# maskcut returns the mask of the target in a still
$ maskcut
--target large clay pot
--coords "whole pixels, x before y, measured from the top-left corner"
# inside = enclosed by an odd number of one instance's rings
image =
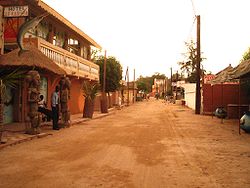
[[[83,118],[91,118],[93,117],[94,109],[94,100],[86,99],[85,98],[85,102],[83,112]]]

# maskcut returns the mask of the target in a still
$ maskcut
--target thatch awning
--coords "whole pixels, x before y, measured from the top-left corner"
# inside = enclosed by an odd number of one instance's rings
[[[233,78],[237,79],[238,78],[249,77],[250,73],[250,60],[245,60],[247,61],[243,61],[236,67],[235,67],[231,73],[233,74]]]
[[[36,47],[30,46],[25,48],[29,50],[24,52],[18,56],[19,48],[12,51],[6,54],[0,56],[0,67],[31,67],[31,68],[35,67],[46,70],[59,75],[66,75],[66,72],[53,61],[46,56],[40,51]]]

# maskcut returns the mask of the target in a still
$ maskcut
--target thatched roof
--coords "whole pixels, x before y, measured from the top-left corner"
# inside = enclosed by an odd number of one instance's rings
[[[0,56],[0,67],[35,67],[49,71],[59,75],[65,75],[66,73],[63,69],[58,66],[54,61],[50,59],[46,56],[40,51],[35,47],[31,46],[25,48],[29,49],[19,55],[18,56],[19,48],[12,51],[6,54]]]
[[[236,78],[234,79],[238,78],[249,77],[250,73],[250,60],[245,60],[247,61],[242,61],[239,65],[234,68],[231,73],[233,74],[233,78]]]
[[[234,69],[231,65],[230,63],[229,66],[224,69],[216,74],[214,79],[210,80],[209,83],[214,84],[229,82],[234,82],[237,80],[234,80],[232,72]]]

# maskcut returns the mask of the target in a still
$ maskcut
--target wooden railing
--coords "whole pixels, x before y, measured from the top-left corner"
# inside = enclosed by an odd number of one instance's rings
[[[86,78],[93,80],[99,80],[99,66],[85,59],[67,51],[67,50],[63,49],[52,44],[42,39],[38,38],[37,39],[38,49],[44,54],[51,59],[58,65],[66,71],[67,75],[75,76],[79,77]]]

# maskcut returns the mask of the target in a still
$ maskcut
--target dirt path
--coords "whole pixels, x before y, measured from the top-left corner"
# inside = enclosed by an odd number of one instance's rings
[[[237,187],[241,188],[250,187],[250,135],[244,134],[238,136],[237,123],[227,120],[222,125],[218,119],[206,116],[194,115],[192,111],[182,106],[167,105],[159,101],[152,100],[148,102],[142,102],[116,112],[115,114],[101,119],[94,120],[56,132],[51,136],[6,148],[0,151],[0,187],[103,187],[107,188],[112,187],[116,188],[123,187],[135,188],[188,187]]]

